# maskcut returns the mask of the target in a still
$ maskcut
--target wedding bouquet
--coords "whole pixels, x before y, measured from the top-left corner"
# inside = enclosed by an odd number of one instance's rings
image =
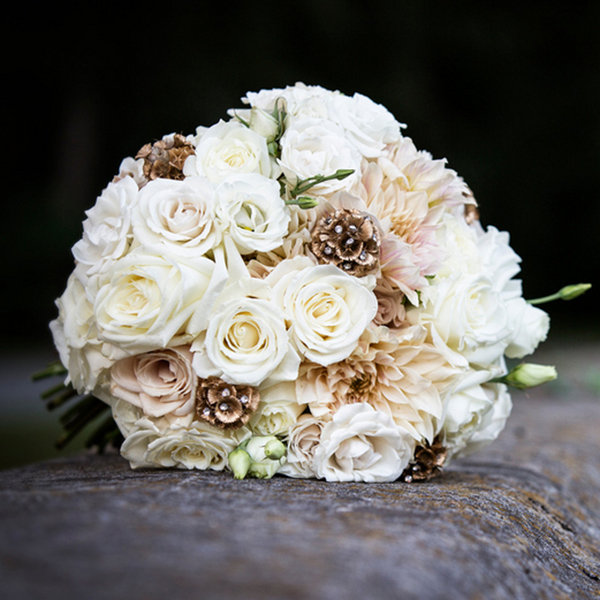
[[[507,385],[528,386],[554,378],[554,367],[522,364],[510,371],[505,361],[531,354],[548,333],[549,315],[522,298],[518,255],[510,248],[508,234],[480,224],[476,202],[466,183],[444,162],[417,148],[388,110],[364,96],[301,85],[246,94],[243,108],[230,110],[228,119],[190,135],[170,134],[123,160],[118,173],[86,213],[82,238],[72,247],[76,266],[58,303],[59,316],[50,326],[67,378],[47,394],[53,407],[84,395],[66,416],[67,438],[110,406],[111,416],[92,436],[97,446],[122,434],[121,454],[134,467],[232,470],[236,477],[313,477],[334,481],[406,481],[429,478],[452,458],[473,451],[498,437],[512,408]],[[564,288],[562,298],[582,290]]]

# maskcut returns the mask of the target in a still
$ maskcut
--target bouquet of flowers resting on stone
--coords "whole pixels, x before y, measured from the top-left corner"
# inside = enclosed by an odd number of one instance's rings
[[[72,247],[76,266],[58,303],[59,315],[50,325],[62,366],[43,373],[68,374],[65,381],[46,393],[51,408],[76,399],[77,403],[63,416],[66,441],[110,406],[111,414],[92,434],[89,444],[101,447],[112,441],[132,466],[232,470],[236,477],[314,477],[334,481],[407,481],[429,478],[453,457],[471,452],[498,437],[512,408],[507,384],[526,386],[554,378],[554,367],[522,364],[509,371],[506,360],[530,355],[549,330],[548,314],[523,299],[518,273],[520,259],[510,246],[508,234],[480,224],[476,202],[465,182],[444,163],[417,149],[388,110],[364,96],[301,85],[246,94],[243,108],[230,110],[228,119],[190,135],[170,134],[123,161],[118,173],[86,214],[82,238]],[[559,295],[570,298],[586,287],[567,286]]]

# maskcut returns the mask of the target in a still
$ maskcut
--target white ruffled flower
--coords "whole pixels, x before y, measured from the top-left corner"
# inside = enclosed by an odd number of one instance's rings
[[[305,407],[298,404],[295,392],[295,384],[291,381],[260,389],[261,400],[258,407],[251,419],[249,425],[254,434],[265,436],[287,436]]]
[[[202,175],[215,183],[219,183],[231,175],[245,173],[258,173],[268,177],[278,174],[273,169],[272,159],[269,155],[265,138],[237,121],[221,121],[213,126],[200,132],[194,155],[187,158],[183,171],[186,176]]]
[[[305,179],[318,175],[328,176],[340,169],[354,169],[353,174],[341,180],[334,179],[320,183],[310,188],[310,194],[319,195],[331,195],[339,191],[349,191],[356,185],[360,178],[361,156],[357,149],[349,142],[340,126],[329,120],[321,119],[301,118],[291,122],[280,141],[281,149],[280,165],[288,180],[293,182],[299,179]]]
[[[330,97],[330,117],[342,127],[353,144],[366,158],[376,158],[383,155],[386,145],[397,142],[400,138],[400,125],[389,111],[383,106],[374,102],[369,98],[356,92],[352,97],[341,94]]]
[[[393,481],[397,479],[408,464],[413,454],[415,444],[413,438],[405,431],[394,423],[389,415],[374,409],[366,403],[359,403],[344,406],[337,411],[332,420],[323,427],[319,444],[314,455],[314,468],[316,475],[329,481],[357,481],[374,482]]]
[[[235,243],[240,253],[265,252],[281,246],[287,233],[290,220],[289,212],[280,196],[279,184],[275,180],[256,174],[246,174],[230,177],[218,186],[216,193],[216,203],[215,214],[220,227],[228,234]]]
[[[546,339],[550,325],[550,319],[548,314],[543,310],[533,306],[520,297],[511,300],[508,304],[509,317],[512,328],[512,334],[505,353],[509,358],[521,358],[533,353],[539,344]]]
[[[273,289],[277,303],[281,306],[286,317],[290,324],[289,332],[293,342],[299,351],[306,359],[325,366],[347,358],[355,348],[362,333],[377,313],[377,299],[373,293],[374,281],[367,277],[360,279],[351,276],[332,265],[315,265],[305,256],[281,262],[266,279]]]
[[[512,407],[511,398],[506,386],[502,384],[487,383],[473,385],[460,390],[453,394],[448,401],[442,431],[451,456],[464,456],[481,448],[495,440],[504,427]]]
[[[290,477],[297,477],[301,478],[312,477],[316,476],[313,466],[314,454],[319,445],[321,433],[322,429],[327,421],[327,419],[318,418],[309,413],[301,415],[291,429],[289,435],[287,455],[285,464],[280,468],[279,472]]]
[[[213,427],[203,422],[195,421],[188,427],[175,427],[162,431],[148,418],[138,420],[121,447],[121,455],[128,460],[132,468],[158,467],[207,470],[205,469],[222,470],[228,465],[227,457],[249,434],[248,429],[224,430]]]
[[[137,243],[162,253],[167,253],[173,257],[192,258],[200,257],[217,245],[221,239],[221,232],[216,225],[214,217],[214,188],[206,178],[190,177],[182,181],[167,179],[157,179],[148,183],[141,191],[136,205],[132,212],[133,233]]]
[[[138,187],[134,180],[130,177],[126,177],[116,182],[109,184],[98,198],[94,206],[86,212],[87,218],[83,223],[84,232],[82,237],[73,247],[72,252],[77,262],[76,271],[81,279],[85,279],[104,271],[115,261],[125,255],[129,248],[131,241],[131,213],[137,199]]]
[[[196,335],[206,326],[209,312],[227,277],[226,271],[207,258],[201,256],[192,262],[176,261],[140,250],[131,253],[113,265],[97,295],[94,307],[94,312],[99,338],[119,345],[131,354],[182,343],[178,336]]]
[[[266,381],[270,383],[293,380],[297,375],[300,360],[290,343],[283,314],[280,309],[268,300],[269,290],[261,281],[247,278],[230,287],[213,307],[206,332],[192,343],[192,350],[195,354],[193,364],[195,370],[200,377],[217,376],[230,383],[257,386]]]
[[[127,157],[122,160],[120,165],[118,174],[114,180],[117,181],[126,177],[132,177],[140,189],[148,182],[148,180],[143,173],[144,162],[143,158],[136,159],[132,157]]]

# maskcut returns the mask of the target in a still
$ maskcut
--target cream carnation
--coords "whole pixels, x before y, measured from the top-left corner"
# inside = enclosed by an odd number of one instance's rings
[[[274,174],[272,162],[269,155],[265,138],[240,123],[236,121],[225,122],[221,121],[215,125],[199,133],[194,155],[188,157],[185,163],[183,172],[187,176],[201,175],[216,183],[220,182],[232,175],[244,173],[257,173],[269,177]]]
[[[329,481],[357,481],[374,482],[393,481],[397,479],[408,464],[414,451],[414,440],[406,431],[396,425],[389,416],[365,403],[358,403],[352,405],[344,406],[337,411],[332,420],[322,428],[319,445],[314,452],[314,468],[316,475]]]
[[[202,256],[215,247],[221,241],[221,232],[214,219],[214,188],[206,178],[190,177],[182,181],[167,179],[157,179],[148,183],[140,192],[138,202],[132,213],[133,233],[138,244],[154,249],[159,253],[167,253],[173,256],[191,259]]]
[[[161,417],[167,414],[182,416],[191,413],[194,408],[197,378],[191,366],[192,354],[186,346],[168,349],[162,349],[122,359],[112,366],[110,390],[113,395],[141,408],[144,414],[154,417]]]
[[[346,274],[336,267],[329,265],[312,265],[309,259],[300,257],[280,263],[266,279],[273,288],[275,296],[290,324],[289,332],[292,340],[300,353],[307,359],[322,365],[328,365],[344,359],[354,350],[360,336],[377,312],[377,301],[369,286],[368,277],[361,280]]]

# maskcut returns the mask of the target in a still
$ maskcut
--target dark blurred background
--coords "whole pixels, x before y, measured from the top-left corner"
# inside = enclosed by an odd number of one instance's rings
[[[512,247],[521,255],[525,296],[531,298],[551,293],[566,283],[591,282],[597,286],[577,301],[546,305],[553,321],[551,342],[596,340],[600,335],[599,302],[600,238],[600,1],[507,3],[421,1],[373,2],[306,0],[302,2],[241,2],[103,3],[73,12],[53,2],[42,7],[26,2],[13,6],[13,16],[4,18],[3,46],[5,217],[0,240],[5,282],[2,295],[2,409],[6,425],[10,412],[37,402],[33,388],[20,385],[30,371],[54,356],[46,323],[56,315],[53,299],[61,294],[73,265],[70,248],[80,238],[83,214],[115,173],[123,156],[133,155],[143,144],[171,132],[192,133],[198,125],[212,125],[249,90],[284,86],[300,81],[346,92],[360,92],[385,105],[399,120],[409,125],[405,132],[420,147],[447,161],[471,186],[480,204],[483,222],[511,232]],[[40,446],[45,445],[46,426],[40,425]]]

